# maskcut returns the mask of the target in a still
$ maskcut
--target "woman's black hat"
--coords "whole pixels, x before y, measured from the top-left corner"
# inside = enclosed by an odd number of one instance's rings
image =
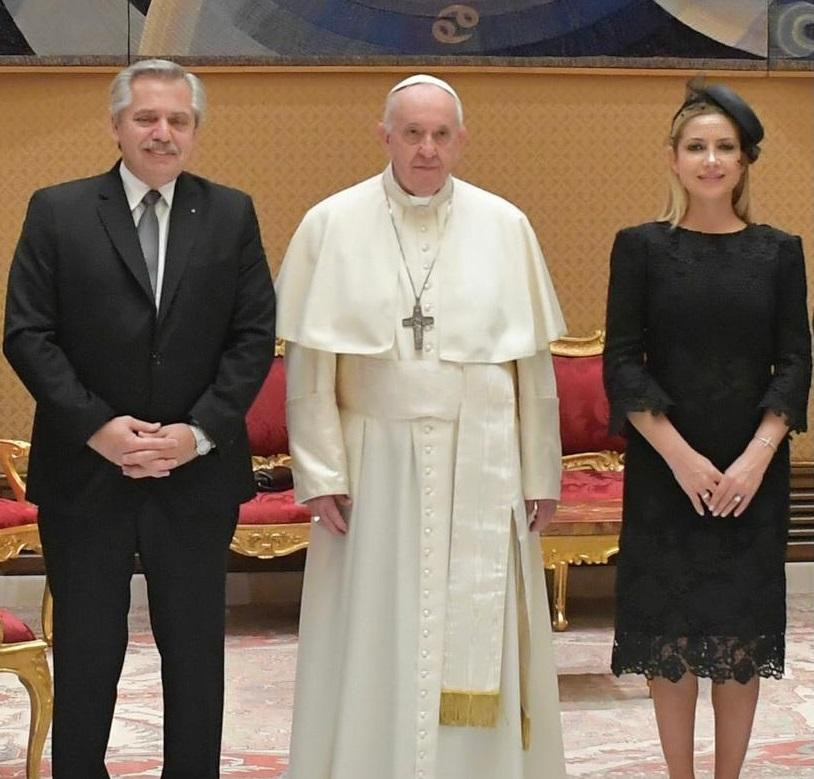
[[[714,105],[721,109],[739,128],[741,135],[741,144],[744,153],[751,162],[755,161],[760,153],[759,143],[764,138],[764,128],[752,108],[735,92],[723,84],[704,84],[697,80],[692,80],[687,87],[687,96],[679,111],[675,114],[674,119],[683,111],[693,105],[705,103]]]

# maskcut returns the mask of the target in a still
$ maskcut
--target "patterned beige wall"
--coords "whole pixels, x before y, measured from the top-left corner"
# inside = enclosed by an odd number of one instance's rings
[[[672,74],[461,69],[445,74],[462,95],[471,140],[458,174],[514,201],[527,212],[537,230],[556,283],[572,334],[578,334],[602,326],[609,249],[616,229],[652,218],[662,199],[666,127],[683,94],[684,75]],[[201,134],[194,170],[249,192],[255,197],[270,265],[276,270],[288,240],[305,209],[316,200],[379,170],[386,161],[373,133],[384,93],[404,73],[395,69],[211,69],[202,73],[209,91],[210,114]],[[117,157],[105,115],[109,71],[0,71],[0,277],[3,287],[30,191],[53,182],[91,174],[110,166]],[[814,268],[814,92],[809,78],[755,76],[729,75],[726,80],[755,105],[768,130],[763,155],[754,171],[753,192],[757,218],[802,235]],[[6,364],[0,365],[0,435],[28,437],[33,404]],[[795,441],[795,458],[814,460],[814,446],[807,436]]]

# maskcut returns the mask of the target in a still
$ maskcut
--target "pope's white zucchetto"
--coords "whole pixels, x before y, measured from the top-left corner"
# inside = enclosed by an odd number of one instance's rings
[[[404,79],[398,83],[389,91],[388,96],[408,87],[420,84],[431,84],[447,92],[458,102],[460,102],[460,98],[454,89],[446,82],[436,77],[426,74],[415,74]]]

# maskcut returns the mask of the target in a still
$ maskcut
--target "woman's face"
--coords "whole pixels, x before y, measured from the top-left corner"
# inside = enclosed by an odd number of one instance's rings
[[[676,148],[672,152],[671,167],[692,200],[712,202],[723,200],[731,203],[732,192],[738,184],[744,171],[743,156],[736,127],[730,119],[718,113],[708,113],[696,116],[687,121],[684,126]]]

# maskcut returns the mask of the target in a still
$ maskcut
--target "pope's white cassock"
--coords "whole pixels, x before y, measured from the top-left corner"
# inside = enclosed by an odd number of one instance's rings
[[[278,335],[286,341],[287,413],[297,499],[347,493],[353,500],[347,536],[335,536],[317,524],[312,525],[303,593],[290,772],[291,779],[555,779],[565,776],[557,689],[546,592],[538,536],[528,530],[523,498],[559,497],[560,455],[557,397],[548,343],[564,333],[564,323],[538,243],[527,219],[513,204],[451,176],[435,196],[420,199],[403,192],[389,168],[383,173],[330,197],[309,210],[292,240],[278,278]],[[421,301],[423,315],[435,318],[417,350],[414,331],[402,322],[412,314],[415,300],[396,238],[397,229],[417,290],[431,269]]]

